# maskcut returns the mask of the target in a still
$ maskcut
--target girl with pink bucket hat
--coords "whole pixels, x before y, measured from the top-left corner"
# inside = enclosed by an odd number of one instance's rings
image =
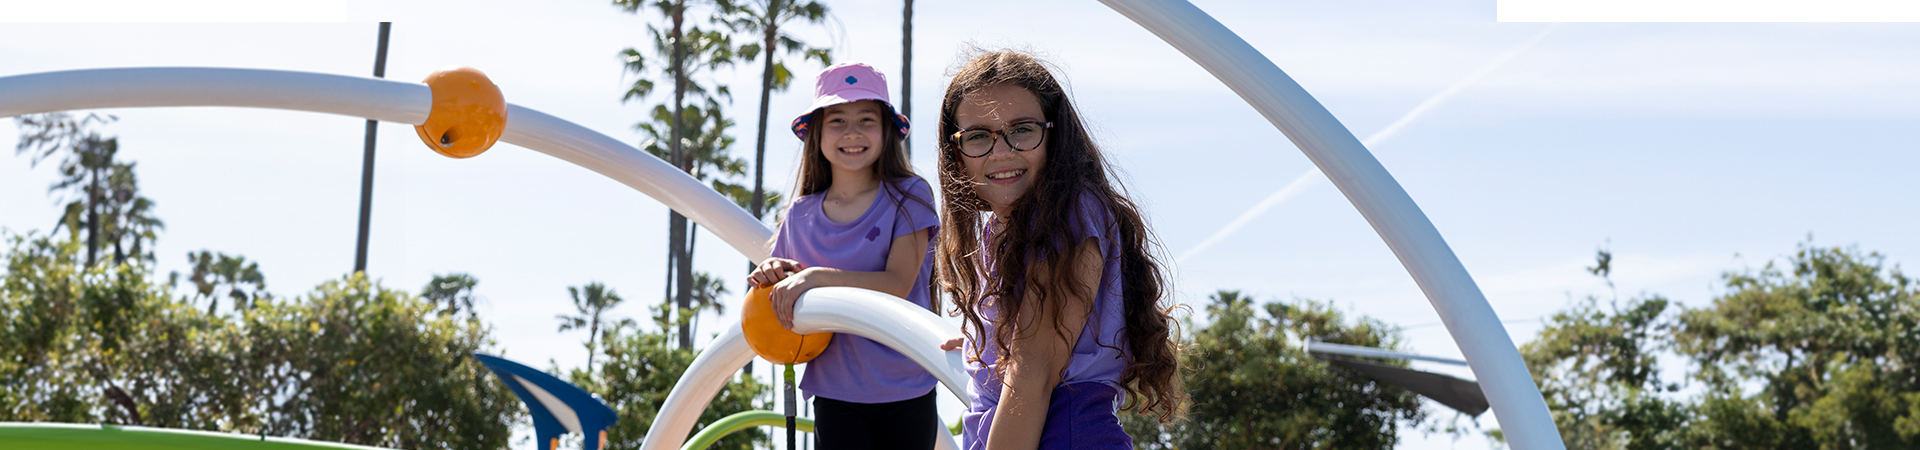
[[[856,286],[895,295],[917,306],[937,311],[930,293],[933,237],[939,227],[930,184],[915,174],[907,160],[903,142],[910,122],[890,105],[886,78],[871,67],[857,62],[831,66],[818,76],[814,105],[793,121],[793,131],[804,143],[793,199],[775,235],[771,256],[756,267],[749,279],[756,286],[771,286],[769,297],[781,325],[791,328],[794,302],[809,288],[824,286]],[[837,333],[819,356],[811,361],[799,388],[814,400],[816,442],[822,449],[933,448],[939,427],[934,390],[936,378],[906,356],[886,346],[853,334]]]

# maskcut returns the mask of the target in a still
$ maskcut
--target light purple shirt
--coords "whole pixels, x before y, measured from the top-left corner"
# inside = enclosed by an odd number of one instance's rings
[[[938,218],[932,207],[932,190],[926,181],[915,176],[884,183],[872,204],[860,217],[848,223],[837,223],[828,218],[822,208],[823,192],[800,197],[792,205],[776,236],[771,256],[799,261],[809,267],[825,267],[850,271],[885,272],[894,239],[925,229],[929,237],[926,253],[906,301],[931,310],[928,291],[933,255],[932,236],[937,232]],[[851,334],[837,333],[823,353],[809,363],[799,387],[809,396],[816,395],[842,401],[858,403],[883,403],[913,399],[929,393],[937,380],[923,368],[901,353],[871,340]]]
[[[1094,302],[1062,376],[1060,386],[1081,383],[1102,383],[1122,392],[1120,384],[1121,372],[1126,366],[1125,322],[1119,245],[1115,239],[1118,229],[1106,207],[1090,193],[1084,192],[1078,198],[1069,235],[1072,240],[1068,250],[1089,238],[1096,239],[1104,261],[1099,287]],[[999,315],[995,303],[989,297],[982,308],[984,334],[976,336],[966,332],[965,350],[969,356],[979,350],[980,361],[966,363],[971,380],[969,391],[973,399],[970,407],[963,417],[963,446],[984,445],[990,425],[989,420],[1000,399],[1002,383],[993,377],[992,370],[999,357],[993,338],[997,323],[991,320]],[[982,241],[985,255],[985,244],[991,240],[991,235]],[[987,271],[993,270],[989,261]]]

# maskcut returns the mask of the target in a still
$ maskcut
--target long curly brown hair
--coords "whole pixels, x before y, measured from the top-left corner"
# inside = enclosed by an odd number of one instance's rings
[[[1127,366],[1122,370],[1121,385],[1128,395],[1124,408],[1169,421],[1182,416],[1188,399],[1180,378],[1179,348],[1174,340],[1179,323],[1173,319],[1167,278],[1153,250],[1158,244],[1139,212],[1141,208],[1122,193],[1123,187],[1109,178],[1110,169],[1063,88],[1044,63],[1030,55],[1012,50],[980,52],[956,72],[944,96],[939,123],[939,166],[943,196],[941,233],[936,252],[937,283],[953,299],[971,337],[983,339],[983,320],[999,324],[990,340],[1000,355],[1011,354],[1008,349],[1026,302],[1050,309],[1056,331],[1064,337],[1063,302],[1096,297],[1073,281],[1076,254],[1070,233],[1082,192],[1091,192],[1113,218],[1106,236],[1119,246],[1119,254],[1102,257],[1120,260]],[[956,111],[968,95],[1001,83],[1022,87],[1037,97],[1046,120],[1053,122],[1046,141],[1046,160],[1031,189],[1011,205],[1005,223],[984,248],[980,241],[986,226],[980,213],[991,209],[975,192],[957,144],[946,138],[958,131]],[[982,317],[983,302],[990,297],[996,305],[997,317]],[[1112,330],[1096,330],[1095,336],[1111,336]],[[974,361],[985,346],[975,346]],[[983,247],[990,255],[978,254]]]

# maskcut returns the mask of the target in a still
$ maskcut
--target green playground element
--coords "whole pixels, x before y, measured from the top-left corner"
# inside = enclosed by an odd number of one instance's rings
[[[749,428],[760,426],[784,427],[786,423],[786,416],[779,412],[764,410],[753,410],[730,415],[706,427],[696,434],[683,446],[681,450],[699,450],[704,449],[728,435],[735,432]],[[799,431],[811,433],[814,429],[813,419],[798,418],[795,428]]]
[[[35,423],[0,422],[0,442],[6,443],[5,447],[42,450],[85,450],[104,449],[113,450],[388,450],[383,448],[285,438],[188,430],[93,424]]]

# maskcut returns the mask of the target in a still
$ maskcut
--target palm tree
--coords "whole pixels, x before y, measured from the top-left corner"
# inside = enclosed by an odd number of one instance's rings
[[[615,5],[630,13],[648,9],[661,13],[671,26],[665,31],[650,24],[648,28],[653,37],[652,55],[668,57],[667,67],[657,69],[674,80],[668,139],[668,161],[690,174],[694,169],[683,153],[684,111],[688,93],[693,93],[711,101],[714,96],[731,98],[727,86],[715,84],[711,91],[697,83],[691,73],[704,67],[709,71],[734,63],[736,53],[729,36],[717,30],[704,31],[696,26],[688,29],[685,22],[690,0],[614,0]],[[680,308],[687,308],[692,296],[691,257],[683,252],[691,234],[685,217],[676,212],[669,212],[669,289]],[[625,72],[642,75],[623,97],[623,102],[651,94],[655,83],[644,76],[650,72],[647,55],[632,47],[622,51]],[[680,343],[682,348],[691,348],[691,337],[683,326]],[[721,11],[728,10],[726,0],[720,0]],[[712,22],[723,22],[720,16],[709,17]]]
[[[722,296],[729,293],[724,281],[705,272],[696,272],[694,278],[694,294],[689,316],[694,320],[693,328],[697,330],[699,314],[710,309],[716,314],[725,315],[725,304],[720,301]]]
[[[55,229],[65,225],[72,233],[86,232],[88,251],[86,264],[90,266],[96,262],[101,248],[114,246],[116,263],[124,262],[129,254],[139,259],[150,260],[145,244],[151,244],[164,224],[152,215],[153,201],[139,195],[133,164],[117,161],[117,138],[103,136],[93,127],[116,121],[116,117],[91,114],[77,119],[66,113],[19,116],[15,119],[21,133],[15,154],[30,154],[30,164],[34,165],[59,155],[58,170],[61,176],[49,189],[49,193],[66,192],[69,201]]]
[[[812,47],[782,30],[782,26],[792,19],[801,18],[818,25],[827,17],[827,8],[816,1],[797,2],[793,0],[762,0],[734,7],[729,23],[735,31],[759,34],[761,42],[741,46],[742,57],[750,62],[764,52],[760,97],[759,119],[754,166],[755,170],[753,194],[747,208],[756,218],[763,218],[767,202],[763,187],[765,154],[771,91],[786,91],[794,77],[791,71],[778,57],[783,54],[799,54],[802,60],[815,59],[823,65],[832,65],[829,49]]]
[[[744,59],[752,61],[763,53],[758,127],[754,163],[754,183],[752,191],[720,189],[722,193],[727,195],[749,211],[756,219],[766,219],[767,205],[779,205],[782,200],[780,193],[764,189],[764,168],[771,92],[788,90],[794,78],[792,71],[778,59],[780,55],[798,53],[802,60],[815,59],[823,65],[832,65],[829,49],[812,47],[783,30],[783,25],[796,17],[818,25],[828,17],[828,9],[817,1],[763,0],[738,5],[731,12],[733,19],[728,22],[735,31],[759,34],[760,42],[741,46],[741,52]],[[750,260],[747,270],[752,271],[753,264]],[[745,369],[751,375],[751,363]]]
[[[688,173],[697,179],[710,182],[715,190],[724,194],[744,192],[744,188],[729,180],[744,175],[744,162],[729,155],[729,149],[736,140],[727,132],[735,123],[725,116],[717,101],[708,99],[704,108],[697,106],[684,108],[678,122],[685,126],[681,141],[682,155],[687,164]],[[692,305],[700,285],[696,278],[701,275],[692,271],[690,264],[675,264],[692,261],[696,241],[697,224],[687,224],[685,239],[676,243],[669,253],[669,276],[685,274],[676,285],[687,287],[687,298],[672,297],[679,306],[674,310],[689,314],[697,314],[698,309]],[[669,119],[672,114],[664,104],[653,109],[653,123],[641,123],[635,127],[649,138],[641,148],[658,157],[671,151],[669,146],[663,146],[663,140],[672,139],[671,134],[664,132],[674,120]],[[680,348],[691,348],[693,332],[690,322],[684,315],[678,322]]]
[[[138,261],[153,262],[154,256],[149,245],[157,240],[157,232],[164,227],[164,223],[153,215],[154,201],[140,195],[134,169],[135,163],[114,163],[104,189],[106,193],[103,206],[105,213],[102,218],[103,233],[112,247],[116,264],[123,263],[130,257]]]
[[[589,354],[587,370],[592,371],[594,356],[597,348],[595,344],[601,333],[602,324],[608,320],[602,316],[608,311],[623,301],[619,295],[596,280],[582,287],[569,286],[568,291],[579,315],[575,316],[563,315],[555,316],[562,322],[558,329],[562,332],[583,328],[589,331],[589,339],[586,344]]]
[[[226,288],[225,296],[233,300],[233,309],[236,313],[254,306],[255,301],[264,294],[264,278],[256,263],[248,261],[242,256],[225,254],[203,250],[197,253],[188,253],[189,264],[193,267],[189,280],[194,284],[196,293],[209,301],[207,312],[210,316],[215,314],[221,296],[216,294],[221,286]]]
[[[457,272],[448,274],[434,276],[431,281],[421,289],[421,297],[437,304],[445,304],[441,311],[441,315],[456,315],[465,310],[472,318],[475,299],[473,291],[477,283],[477,279],[466,273]]]
[[[902,78],[900,99],[901,109],[900,113],[904,116],[911,118],[911,87],[912,73],[911,69],[912,53],[912,30],[913,0],[904,0],[903,23],[903,42],[902,46],[903,60],[901,72]],[[911,158],[910,135],[902,142],[907,151],[907,157]]]
[[[679,122],[683,124],[680,145],[688,174],[701,181],[729,179],[745,175],[745,162],[730,156],[730,148],[737,140],[728,133],[736,123],[726,115],[720,104],[712,99],[707,99],[704,105],[687,107],[682,110]],[[641,146],[642,150],[659,157],[669,156],[671,150],[668,140],[672,138],[669,130],[675,121],[667,105],[658,105],[652,110],[651,122],[637,124],[634,128],[646,137]]]

